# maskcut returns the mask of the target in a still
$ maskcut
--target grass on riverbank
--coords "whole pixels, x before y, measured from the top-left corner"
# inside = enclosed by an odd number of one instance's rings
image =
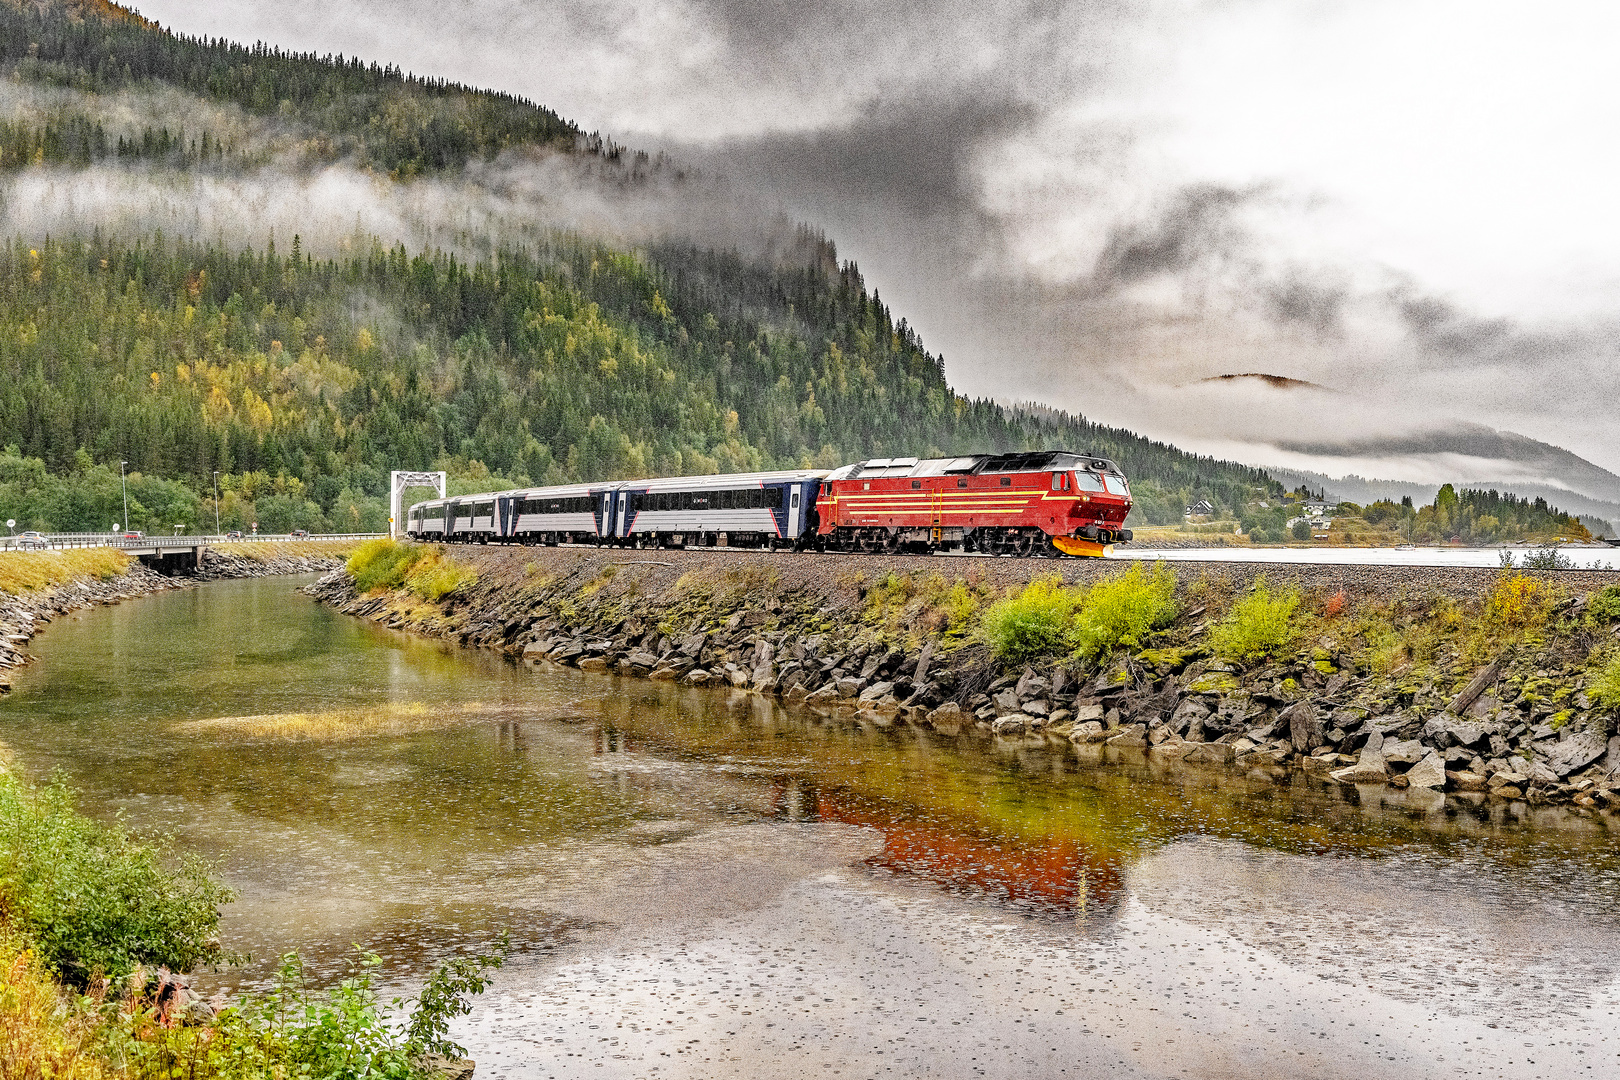
[[[448,1039],[448,1020],[471,1010],[467,998],[487,988],[487,969],[501,965],[504,938],[493,955],[450,960],[435,969],[416,998],[385,1004],[372,982],[379,958],[361,952],[348,978],[331,990],[310,986],[296,954],[286,955],[274,989],[219,1011],[158,999],[157,964],[182,973],[204,962],[227,959],[217,943],[219,906],[232,897],[202,863],[78,814],[65,784],[34,788],[10,771],[0,769],[0,1077],[4,1080],[160,1080],[244,1080],[265,1077],[391,1078],[421,1080],[435,1075],[423,1055],[464,1053]]]
[[[345,566],[361,592],[404,587],[423,600],[434,602],[463,585],[470,585],[478,579],[476,571],[458,562],[439,545],[403,544],[384,537],[363,542],[354,549]]]
[[[0,551],[0,590],[11,595],[20,595],[80,580],[107,580],[125,572],[133,559],[121,551],[110,548],[85,548],[54,551]]]
[[[306,540],[286,541],[232,541],[210,545],[210,550],[223,554],[239,556],[263,563],[267,563],[276,559],[297,557],[312,558],[348,558],[362,542],[353,540],[324,540],[317,537]]]
[[[211,718],[189,721],[178,725],[176,731],[188,733],[214,733],[242,739],[263,739],[293,741],[330,741],[402,735],[504,719],[533,718],[534,708],[473,703],[440,703],[402,702],[316,712],[269,714]]]

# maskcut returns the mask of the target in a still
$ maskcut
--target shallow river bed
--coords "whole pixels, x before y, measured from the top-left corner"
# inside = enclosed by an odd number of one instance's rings
[[[218,583],[76,615],[48,628],[0,713],[0,737],[37,776],[59,767],[85,792],[85,809],[164,832],[215,859],[241,898],[225,912],[224,941],[255,960],[200,981],[227,989],[263,985],[280,953],[295,948],[325,977],[342,971],[356,943],[384,954],[389,983],[404,989],[444,955],[481,950],[505,927],[514,956],[458,1032],[485,1077],[1620,1076],[1620,863],[1610,818],[1350,789],[1300,777],[1170,765],[1128,751],[950,738],[791,713],[757,697],[553,669],[532,670],[349,620],[296,594],[294,579]]]

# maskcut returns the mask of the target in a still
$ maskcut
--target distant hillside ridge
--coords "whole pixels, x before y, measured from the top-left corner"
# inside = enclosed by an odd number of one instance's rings
[[[115,5],[84,0],[38,4],[22,0],[0,0],[0,70],[19,80],[102,94],[149,81],[173,86],[209,100],[232,103],[248,113],[306,125],[332,138],[327,154],[400,177],[461,167],[473,158],[490,158],[520,144],[619,152],[599,136],[589,136],[551,110],[511,94],[472,89],[447,80],[407,75],[396,67],[337,56],[287,52],[277,48],[174,34]],[[117,147],[95,142],[94,129],[77,131],[71,117],[57,120],[55,139],[40,138],[37,160],[82,164],[116,154]],[[211,141],[222,157],[226,150],[217,138]]]
[[[1313,491],[1323,491],[1329,498],[1364,505],[1380,500],[1398,501],[1410,497],[1417,506],[1432,503],[1442,485],[1365,478],[1355,475],[1336,477],[1314,472],[1271,467],[1267,473],[1290,489],[1303,485]],[[1504,480],[1485,480],[1454,484],[1457,489],[1493,490],[1531,500],[1542,499],[1551,506],[1570,514],[1620,524],[1620,503],[1591,498],[1569,490],[1548,485]]]

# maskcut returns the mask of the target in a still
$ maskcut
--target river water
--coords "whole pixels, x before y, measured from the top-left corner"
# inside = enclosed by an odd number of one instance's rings
[[[486,1077],[1207,1077],[1620,1076],[1620,859],[1609,819],[1566,811],[1351,790],[1300,777],[1170,765],[1137,752],[947,737],[790,713],[743,692],[689,689],[561,669],[531,670],[348,619],[295,593],[296,579],[214,583],[70,616],[47,628],[0,710],[0,735],[32,773],[65,770],[91,812],[163,832],[215,859],[241,898],[224,913],[224,942],[256,959],[203,985],[260,986],[282,951],[296,948],[322,975],[336,975],[357,943],[385,954],[389,983],[405,988],[440,957],[479,950],[506,927],[514,956],[457,1031]],[[333,729],[380,718],[393,727],[358,739]]]

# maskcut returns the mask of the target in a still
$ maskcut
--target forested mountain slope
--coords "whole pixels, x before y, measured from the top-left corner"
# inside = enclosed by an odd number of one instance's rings
[[[1055,447],[1091,450],[1120,460],[1151,517],[1171,518],[1195,495],[1233,507],[1272,484],[1262,472],[1197,457],[1059,412],[1013,410],[953,393],[936,358],[821,236],[799,228],[756,257],[673,239],[632,250],[556,227],[461,237],[458,251],[420,250],[367,237],[279,236],[281,244],[249,244],[225,235],[177,237],[105,225],[88,212],[67,235],[18,237],[0,253],[0,465],[0,516],[51,529],[100,528],[119,517],[117,462],[138,472],[129,524],[211,526],[213,472],[220,472],[225,528],[258,520],[262,528],[378,528],[388,468],[447,468],[461,487],[837,464],[865,457]],[[335,167],[362,170],[377,184],[477,183],[470,166],[518,148],[617,163],[616,183],[634,183],[639,163],[533,104],[349,61],[179,38],[86,0],[73,5],[0,2],[0,73],[13,89],[0,124],[0,162],[13,178],[125,175],[179,186],[187,177]]]

